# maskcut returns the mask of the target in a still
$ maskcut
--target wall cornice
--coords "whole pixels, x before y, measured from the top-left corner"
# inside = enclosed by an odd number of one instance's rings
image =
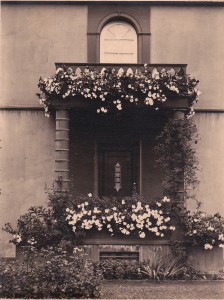
[[[224,6],[224,1],[222,0],[217,0],[213,1],[209,0],[187,0],[189,1],[175,0],[172,1],[168,0],[162,0],[158,1],[152,0],[142,0],[138,1],[134,0],[121,0],[123,1],[115,0],[109,0],[105,1],[101,0],[4,0],[0,2],[2,3],[0,4],[24,4],[22,3],[32,4],[82,4],[86,5],[94,3],[95,4],[113,4],[117,3],[122,4],[133,4],[164,5],[170,5],[197,6]]]

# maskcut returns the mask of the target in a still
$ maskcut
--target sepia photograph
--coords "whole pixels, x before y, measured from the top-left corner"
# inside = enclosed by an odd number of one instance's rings
[[[0,4],[1,13],[0,121],[0,299],[224,299],[224,1],[114,0],[2,0]]]

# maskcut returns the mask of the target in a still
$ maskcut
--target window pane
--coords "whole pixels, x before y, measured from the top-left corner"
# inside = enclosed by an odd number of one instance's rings
[[[135,29],[129,24],[125,22],[111,22],[104,27],[101,33],[100,40],[100,63],[137,63],[137,35]]]

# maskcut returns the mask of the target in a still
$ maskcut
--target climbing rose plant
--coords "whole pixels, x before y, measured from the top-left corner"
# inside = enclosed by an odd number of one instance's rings
[[[113,111],[120,111],[128,106],[140,106],[144,105],[150,107],[154,107],[157,111],[170,96],[187,96],[190,100],[190,104],[188,112],[188,117],[194,114],[193,105],[198,99],[200,92],[197,87],[199,81],[181,73],[175,73],[174,69],[157,71],[151,72],[147,64],[145,64],[143,73],[139,69],[134,72],[129,72],[117,71],[113,68],[104,68],[100,71],[95,69],[91,71],[87,66],[83,73],[76,74],[71,67],[58,68],[53,76],[49,78],[39,79],[38,86],[41,92],[37,94],[40,104],[44,104],[45,115],[49,116],[50,109],[51,105],[55,99],[65,100],[75,96],[79,96],[83,99],[95,100],[97,113],[104,114]]]
[[[224,249],[224,218],[218,213],[213,215],[207,214],[199,210],[191,214],[188,213],[185,217],[185,221],[186,233],[185,235],[187,245],[193,245],[202,246],[206,250],[210,250],[216,245]]]

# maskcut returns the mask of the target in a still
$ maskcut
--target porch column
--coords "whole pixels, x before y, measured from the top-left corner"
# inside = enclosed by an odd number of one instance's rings
[[[62,193],[68,191],[69,187],[69,132],[69,110],[59,109],[60,110],[56,110],[56,127],[55,150],[55,190],[58,192]]]

